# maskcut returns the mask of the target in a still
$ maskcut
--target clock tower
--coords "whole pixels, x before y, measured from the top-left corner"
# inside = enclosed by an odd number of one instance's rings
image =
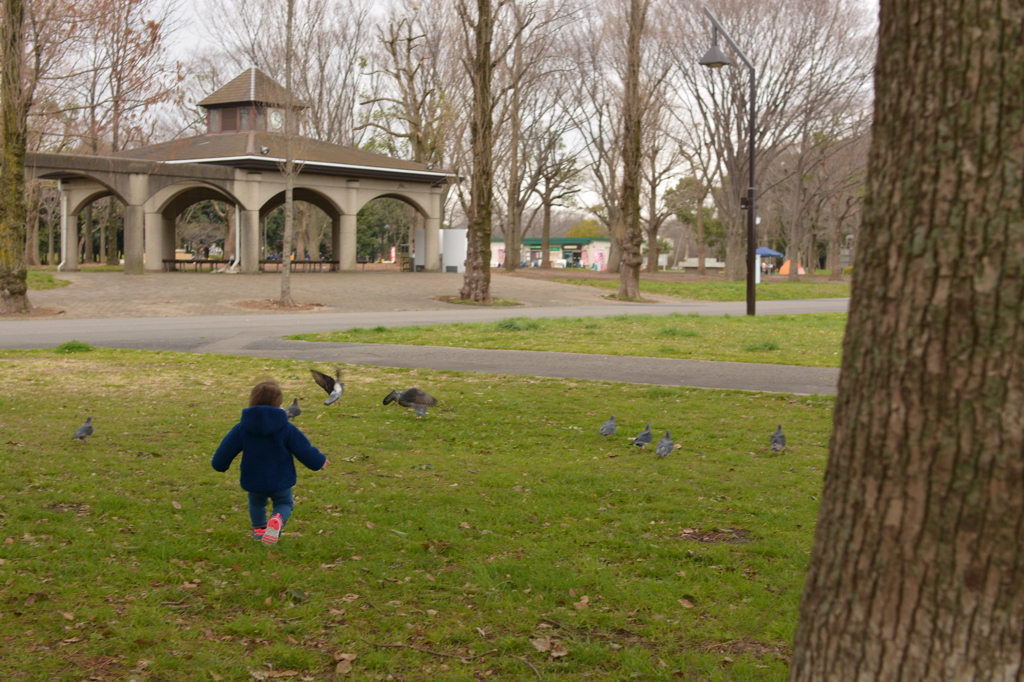
[[[284,113],[290,99],[293,111],[297,116],[308,106],[296,97],[289,97],[288,91],[256,67],[252,67],[198,103],[206,110],[207,134],[232,134],[252,132],[284,134]]]

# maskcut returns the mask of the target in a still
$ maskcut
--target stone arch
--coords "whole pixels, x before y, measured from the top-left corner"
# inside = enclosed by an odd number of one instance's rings
[[[360,210],[372,201],[381,198],[389,198],[399,200],[413,207],[425,218],[438,217],[430,215],[430,211],[426,209],[421,201],[410,193],[405,193],[397,191],[383,191],[378,193],[373,193],[367,192],[361,193],[360,200],[356,212]]]
[[[359,192],[359,200],[356,204],[360,210],[375,199],[386,198],[398,200],[414,208],[422,218],[422,222],[414,227],[412,249],[414,253],[413,270],[438,271],[441,267],[440,240],[441,210],[441,199],[440,188],[430,187],[426,191],[412,192],[399,189],[371,190],[364,189]]]
[[[339,205],[329,196],[313,188],[299,186],[293,189],[293,200],[305,202],[317,207],[327,215],[331,222],[331,236],[332,254],[330,260],[339,262],[331,266],[331,271],[337,271],[345,261],[345,249],[343,241],[343,224],[348,223],[347,216]],[[271,212],[284,206],[286,192],[282,191],[275,194],[265,201],[258,211],[261,224]],[[354,226],[354,214],[351,221]]]
[[[326,195],[316,190],[305,187],[295,187],[293,191],[293,200],[298,201],[303,201],[314,205],[321,209],[333,220],[339,218],[343,213],[342,209]],[[285,192],[281,191],[267,200],[259,209],[260,219],[264,218],[271,212],[284,205],[285,201]]]
[[[200,182],[179,182],[165,186],[150,196],[144,205],[146,270],[155,271],[162,270],[164,266],[163,261],[174,259],[177,243],[177,218],[185,209],[200,201],[212,200],[223,201],[239,207],[240,201],[229,192],[220,187]],[[236,216],[236,231],[240,223],[240,216]]]
[[[96,175],[85,171],[69,171],[36,173],[35,167],[30,167],[26,169],[26,176],[59,181],[62,196],[61,219],[61,258],[60,269],[79,270],[78,255],[79,236],[78,221],[79,213],[95,201],[107,197],[113,197],[123,205],[127,204],[124,194],[109,182],[104,181],[101,177],[111,178],[107,174]]]

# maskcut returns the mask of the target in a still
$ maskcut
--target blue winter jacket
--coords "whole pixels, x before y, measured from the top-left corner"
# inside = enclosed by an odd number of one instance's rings
[[[294,426],[290,423],[284,410],[276,407],[258,405],[243,410],[241,420],[223,439],[213,457],[211,463],[214,469],[221,472],[227,471],[234,458],[241,452],[240,483],[244,490],[252,492],[272,492],[286,489],[295,485],[297,479],[293,456],[311,470],[321,470],[328,459]]]

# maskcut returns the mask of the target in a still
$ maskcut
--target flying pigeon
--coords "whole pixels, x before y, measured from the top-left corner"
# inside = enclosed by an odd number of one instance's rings
[[[653,438],[650,427],[650,423],[648,423],[645,428],[646,429],[633,439],[632,444],[643,449],[646,445],[651,443]]]
[[[87,417],[85,423],[78,428],[71,440],[78,439],[83,443],[87,440],[85,439],[93,434],[93,427],[91,424],[91,417]]]
[[[603,424],[600,430],[600,435],[605,436],[605,437],[614,435],[617,429],[617,425],[615,420],[615,416],[611,415],[610,419]]]
[[[777,452],[782,450],[786,444],[786,437],[783,433],[782,428],[780,423],[777,431],[772,434],[770,438],[770,442],[771,450]]]
[[[674,448],[674,444],[669,431],[666,431],[664,438],[659,441],[656,451],[656,457],[663,458],[672,452]]]
[[[341,368],[336,366],[336,377],[332,377],[316,370],[310,369],[311,373],[316,383],[328,393],[328,398],[324,405],[330,405],[341,397],[344,391],[344,382],[341,382]]]
[[[299,416],[302,412],[298,404],[298,399],[294,397],[293,403],[285,410],[289,421],[290,421]]]
[[[383,401],[384,406],[396,401],[400,406],[412,408],[414,409],[418,417],[423,417],[426,413],[428,408],[436,406],[437,400],[425,392],[420,389],[414,387],[401,391],[393,391],[386,396]]]

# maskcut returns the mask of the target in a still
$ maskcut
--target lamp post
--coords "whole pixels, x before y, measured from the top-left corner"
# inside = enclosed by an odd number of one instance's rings
[[[719,32],[723,35],[728,44],[749,70],[750,76],[749,157],[750,161],[749,176],[749,185],[746,197],[741,197],[741,209],[747,209],[747,251],[746,255],[747,271],[747,314],[753,316],[755,312],[756,291],[755,284],[756,214],[755,142],[756,138],[756,73],[755,68],[734,42],[728,33],[710,10],[704,6],[703,11],[713,25],[713,37],[712,46],[698,64],[714,69],[733,64],[718,47],[717,40]]]

